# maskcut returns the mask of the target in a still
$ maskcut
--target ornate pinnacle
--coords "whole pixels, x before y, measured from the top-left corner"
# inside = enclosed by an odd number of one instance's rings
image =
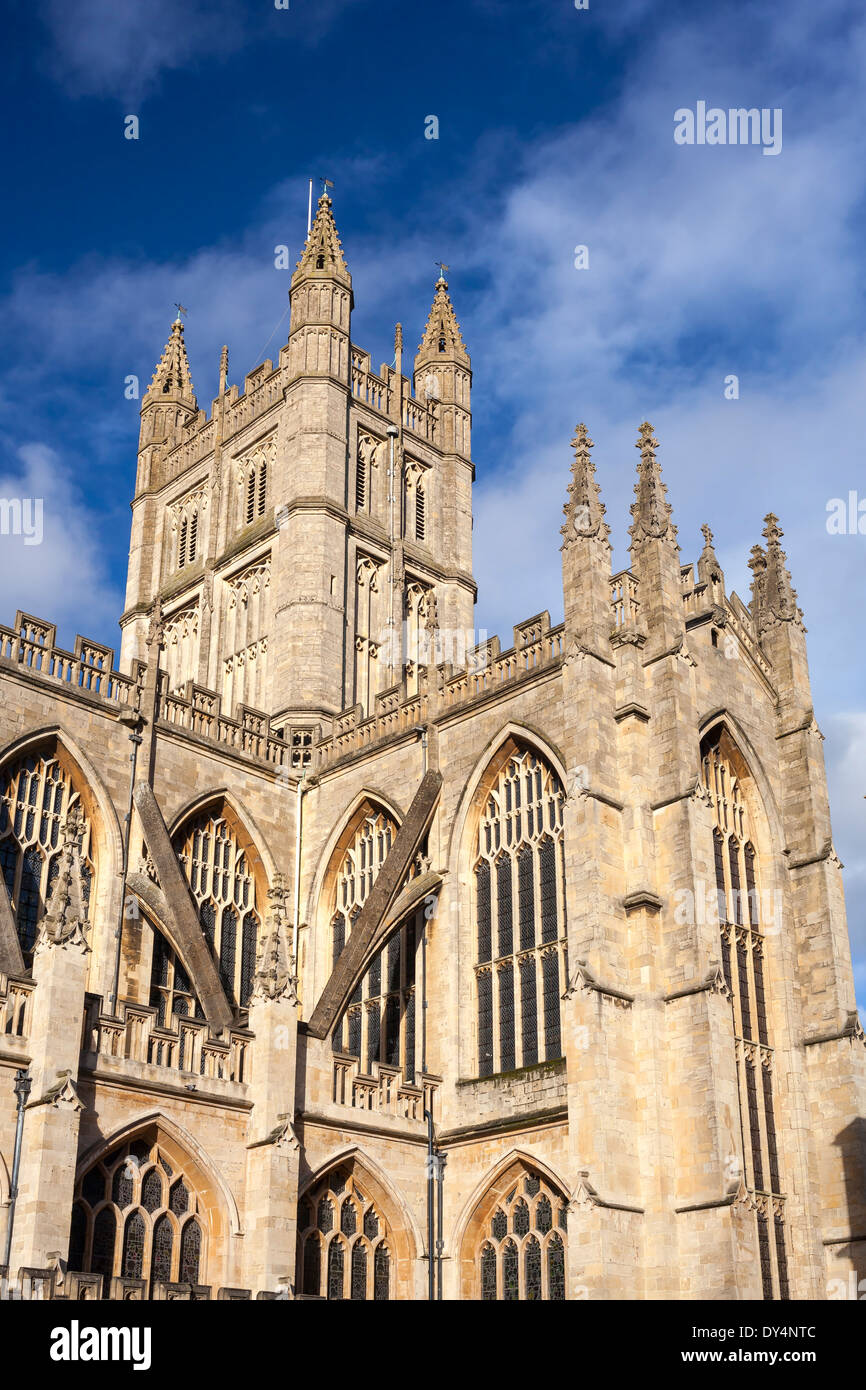
[[[332,211],[332,201],[326,189],[319,198],[317,212],[292,279],[293,285],[303,273],[319,270],[351,286],[351,277],[347,267]]]
[[[272,886],[268,891],[268,905],[253,987],[252,997],[273,1001],[286,994],[292,1000],[296,999],[294,966],[289,939],[290,934],[285,906],[288,894],[282,874],[276,874]]]
[[[701,531],[704,538],[704,547],[698,561],[698,572],[700,583],[724,583],[724,575],[715,553],[713,544],[714,536],[708,524],[704,523],[701,527]]]
[[[468,363],[468,353],[462,338],[461,330],[448,291],[448,284],[443,277],[436,281],[434,298],[416,358],[416,366],[419,360],[425,361],[434,356],[438,357],[442,353],[448,353]]]
[[[609,528],[603,519],[606,510],[601,498],[591,454],[593,443],[584,424],[579,422],[572,443],[574,454],[572,466],[572,479],[568,488],[568,499],[563,509],[566,520],[560,530],[564,538],[562,549],[568,548],[577,537],[598,537],[607,542]]]
[[[184,341],[184,329],[182,320],[179,315],[172,324],[170,335],[154,373],[145,398],[159,400],[166,396],[175,401],[180,400],[193,409],[198,408]]]
[[[162,644],[164,632],[164,618],[162,601],[158,596],[153,603],[145,642],[148,647],[156,646],[158,652]]]
[[[635,447],[641,452],[638,467],[638,481],[634,488],[636,499],[631,508],[633,523],[630,529],[633,544],[648,539],[670,538],[676,544],[677,529],[671,519],[672,510],[667,498],[667,490],[661,476],[661,469],[655,454],[658,443],[650,423],[645,421],[640,427],[638,440]]]
[[[85,921],[84,902],[84,886],[81,859],[81,844],[85,828],[85,821],[80,805],[75,804],[67,810],[62,833],[63,838],[56,877],[48,899],[42,930],[42,939],[57,945],[85,945],[84,934]]]
[[[782,533],[776,515],[770,512],[765,518],[763,534],[767,543],[766,555],[758,546],[753,548],[750,564],[754,574],[753,589],[757,606],[756,616],[760,632],[775,622],[793,622],[802,627],[802,615],[786,564],[786,555],[781,546]]]

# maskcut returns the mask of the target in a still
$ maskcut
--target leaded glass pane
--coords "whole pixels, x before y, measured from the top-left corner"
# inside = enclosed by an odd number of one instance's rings
[[[519,1236],[524,1236],[529,1232],[530,1226],[529,1211],[526,1202],[521,1198],[514,1206],[512,1214],[514,1233]]]
[[[542,1279],[541,1248],[538,1241],[534,1236],[530,1236],[524,1250],[524,1296],[527,1301],[539,1301],[542,1297]]]
[[[490,1076],[493,1071],[493,1025],[492,980],[490,972],[486,971],[477,975],[478,1011],[478,1045],[479,1051],[478,1066],[479,1076]]]
[[[334,1219],[334,1212],[332,1202],[326,1197],[322,1197],[319,1202],[318,1209],[317,1224],[320,1231],[325,1234],[329,1233],[333,1229]]]
[[[253,913],[249,912],[244,915],[242,930],[241,965],[240,997],[239,1002],[241,1008],[246,1008],[249,1003],[255,971],[257,948],[257,922]]]
[[[357,1214],[355,1206],[351,1199],[347,1199],[343,1204],[341,1210],[341,1231],[348,1236],[355,1234],[357,1227]]]
[[[127,1278],[140,1278],[142,1273],[144,1253],[145,1235],[145,1226],[144,1219],[139,1211],[134,1211],[128,1218],[125,1225],[122,1260],[122,1275]]]
[[[538,1060],[537,996],[536,992],[536,956],[520,959],[519,966],[521,1001],[521,1023],[522,1065],[527,1066],[534,1065]]]
[[[559,966],[557,951],[551,950],[542,957],[543,1000],[546,1060],[552,1060],[561,1057]]]
[[[112,1183],[112,1199],[121,1210],[131,1205],[133,1198],[133,1183],[131,1173],[131,1166],[124,1160],[114,1172]]]
[[[85,1255],[87,1227],[87,1218],[86,1211],[83,1205],[76,1202],[73,1207],[68,1256],[68,1268],[73,1271],[83,1271]]]
[[[545,1234],[551,1230],[553,1222],[551,1204],[546,1195],[543,1195],[539,1200],[536,1206],[535,1217],[535,1229],[542,1234]]]
[[[303,1292],[309,1295],[319,1296],[321,1291],[321,1249],[319,1241],[315,1235],[310,1235],[304,1243],[303,1275]]]
[[[563,1243],[558,1235],[554,1235],[547,1247],[548,1275],[548,1301],[565,1301],[565,1255]]]
[[[201,1232],[196,1219],[191,1219],[184,1226],[181,1232],[180,1249],[179,1280],[184,1283],[197,1284],[199,1280],[199,1269],[201,1250]]]
[[[481,1296],[483,1301],[497,1301],[497,1263],[496,1254],[492,1246],[484,1245],[481,1256]]]
[[[557,913],[556,874],[556,846],[550,839],[543,841],[539,849],[541,924],[541,941],[544,943],[556,940],[559,935]]]
[[[375,1210],[371,1207],[366,1212],[364,1216],[363,1227],[364,1234],[367,1239],[372,1242],[378,1237],[379,1231],[379,1221]]]
[[[526,844],[518,853],[518,897],[519,919],[519,938],[521,950],[531,949],[535,944],[534,878],[532,848]]]
[[[500,1071],[514,1070],[515,1064],[514,977],[512,967],[508,965],[497,970],[499,1019]]]
[[[494,1238],[501,1241],[507,1233],[507,1226],[508,1226],[506,1214],[501,1209],[497,1209],[493,1217],[491,1225],[491,1231]]]
[[[222,915],[220,949],[220,976],[222,984],[228,998],[232,999],[234,995],[237,935],[237,914],[233,908],[225,908]]]
[[[351,1300],[356,1301],[366,1301],[367,1273],[367,1252],[362,1242],[358,1240],[352,1248],[351,1259]]]
[[[481,860],[476,869],[477,952],[478,963],[485,963],[491,960],[491,897],[490,864],[485,860]]]
[[[174,1232],[168,1215],[163,1215],[156,1223],[154,1228],[152,1257],[151,1264],[151,1283],[170,1282]]]
[[[519,1301],[519,1259],[517,1249],[513,1242],[508,1241],[503,1249],[502,1263],[503,1267],[503,1298],[507,1301]]]
[[[388,1301],[390,1294],[390,1258],[388,1248],[381,1244],[375,1251],[374,1262],[374,1301]]]
[[[327,1294],[328,1300],[335,1301],[344,1300],[344,1253],[342,1245],[339,1241],[334,1241],[329,1245],[328,1256],[328,1287]]]
[[[94,1223],[90,1272],[106,1275],[113,1275],[114,1256],[117,1228],[116,1218],[113,1208],[105,1207],[97,1214]]]
[[[163,1190],[161,1176],[156,1168],[152,1168],[146,1174],[142,1183],[141,1203],[145,1210],[152,1213],[160,1208],[163,1204],[162,1199]]]
[[[499,957],[510,955],[513,949],[511,858],[504,855],[496,862],[497,906],[497,924],[498,928],[497,947]]]
[[[189,1207],[189,1193],[187,1188],[182,1180],[179,1179],[171,1188],[169,1205],[172,1212],[179,1217],[186,1213]]]

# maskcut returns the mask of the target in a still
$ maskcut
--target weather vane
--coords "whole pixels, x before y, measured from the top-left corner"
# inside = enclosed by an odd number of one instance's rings
[[[175,302],[175,306],[177,311],[178,317],[179,320],[186,316],[188,311],[181,303]]]
[[[327,189],[333,189],[334,185],[333,181],[327,178],[321,177],[319,181],[322,187],[322,196],[327,195]]]
[[[445,272],[451,267],[443,262],[439,261],[433,261],[440,269],[439,281],[444,283],[445,277]]]

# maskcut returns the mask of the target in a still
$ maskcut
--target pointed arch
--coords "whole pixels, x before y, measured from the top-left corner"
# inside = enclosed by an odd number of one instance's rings
[[[186,824],[213,809],[221,808],[232,829],[236,831],[243,842],[250,865],[255,875],[262,902],[266,899],[267,891],[277,871],[275,860],[265,835],[248,805],[230,789],[223,786],[209,789],[183,805],[168,823],[169,836],[174,843]]]
[[[386,813],[398,828],[405,819],[405,811],[390,795],[375,787],[364,787],[356,793],[347,809],[333,828],[320,852],[306,901],[306,908],[301,927],[307,929],[298,944],[299,970],[314,1000],[320,996],[332,968],[330,927],[332,891],[345,854],[366,816],[377,811]]]
[[[566,1229],[569,1187],[549,1164],[527,1150],[515,1148],[504,1155],[480,1181],[463,1208],[455,1226],[452,1247],[459,1261],[460,1299],[514,1298],[564,1300],[566,1291],[565,1275]],[[510,1252],[511,1272],[499,1270],[499,1284],[489,1286],[490,1264],[495,1271],[507,1247]],[[525,1256],[530,1247],[538,1267],[538,1288],[528,1288],[529,1267]],[[515,1280],[514,1289],[507,1293],[503,1287],[503,1276]]]
[[[458,1029],[461,1075],[485,1077],[562,1056],[561,997],[567,980],[562,807],[564,803],[566,767],[558,750],[534,728],[511,722],[500,729],[481,754],[465,787],[453,825],[449,847],[449,891],[457,894],[459,929],[457,947],[459,976],[471,981],[472,1010]]]
[[[313,1171],[309,1171],[299,1186],[298,1203],[298,1230],[302,1230],[301,1204],[331,1175],[342,1169],[350,1170],[356,1182],[371,1201],[386,1225],[393,1285],[392,1300],[412,1300],[415,1296],[415,1277],[416,1263],[424,1246],[423,1236],[409,1204],[378,1163],[358,1145],[352,1145],[338,1151]],[[365,1233],[359,1226],[358,1236],[363,1237]]]
[[[720,726],[724,727],[742,759],[756,790],[760,813],[766,820],[766,829],[770,832],[766,849],[777,855],[785,851],[785,836],[781,813],[774,789],[761,757],[752,741],[740,722],[726,707],[718,707],[702,717],[698,724],[698,741],[699,745]]]

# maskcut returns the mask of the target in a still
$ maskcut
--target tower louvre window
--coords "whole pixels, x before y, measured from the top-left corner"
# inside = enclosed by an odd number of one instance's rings
[[[416,539],[424,541],[426,533],[426,503],[424,485],[419,481],[416,487],[415,506],[415,527]]]
[[[552,768],[530,749],[518,746],[501,768],[478,827],[477,858],[474,867],[474,911],[477,949],[475,975],[477,996],[478,1070],[481,1076],[537,1064],[543,1048],[543,1061],[562,1056],[560,1017],[561,978],[565,975],[565,920],[562,881],[562,785]],[[493,922],[496,926],[496,955],[491,963]]]
[[[187,562],[187,549],[188,521],[186,516],[184,516],[181,523],[178,553],[178,568],[184,567]]]
[[[190,518],[189,530],[188,553],[188,559],[191,564],[196,559],[198,523],[198,516],[197,511],[193,511]]]
[[[366,460],[363,455],[359,453],[356,466],[356,509],[360,511],[365,509],[367,504],[367,465]]]

